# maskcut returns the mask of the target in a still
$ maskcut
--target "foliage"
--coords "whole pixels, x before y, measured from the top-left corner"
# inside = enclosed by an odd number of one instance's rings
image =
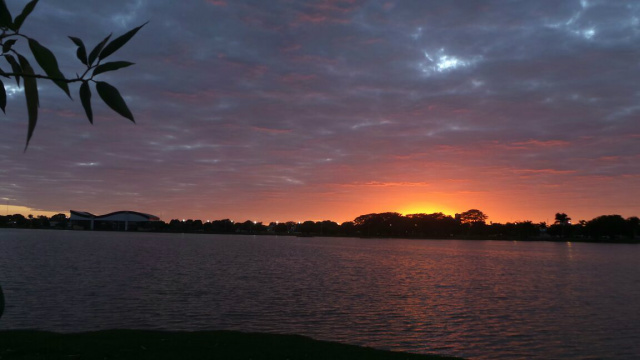
[[[572,219],[565,213],[556,213],[555,215],[555,219],[554,224],[561,225],[565,225],[570,224]]]
[[[385,236],[399,237],[406,236],[405,225],[406,219],[401,214],[394,212],[387,212],[385,213],[364,215],[357,217],[354,221],[355,225],[361,229],[364,236],[380,237]]]
[[[68,78],[60,71],[56,57],[52,52],[38,41],[20,32],[21,26],[37,5],[38,0],[33,0],[27,3],[21,13],[13,18],[4,0],[0,0],[0,43],[1,51],[0,56],[4,59],[11,70],[6,71],[0,67],[0,76],[9,79],[14,77],[18,86],[22,83],[26,99],[28,118],[28,132],[25,148],[25,152],[38,122],[39,97],[37,83],[38,79],[50,80],[64,92],[68,97],[72,99],[69,84],[80,83],[79,94],[82,106],[89,121],[93,124],[93,112],[91,102],[92,94],[90,84],[94,84],[96,91],[105,104],[117,113],[133,122],[134,118],[126,103],[118,90],[110,84],[94,79],[97,75],[131,66],[133,62],[117,61],[105,62],[105,59],[114,53],[127,43],[146,23],[133,29],[110,41],[111,34],[98,43],[88,54],[84,43],[80,38],[69,36],[70,40],[77,46],[76,56],[85,68],[81,75],[76,74],[76,77]],[[28,58],[18,50],[17,45],[22,40],[26,41],[33,58],[45,74],[37,74]],[[0,79],[0,109],[6,113],[7,97],[3,81]]]
[[[484,222],[471,222],[463,223],[461,213],[455,217],[441,213],[404,215],[393,212],[367,214],[358,217],[353,221],[340,224],[333,221],[273,222],[267,225],[254,221],[235,222],[229,219],[209,221],[173,219],[168,223],[161,221],[139,224],[129,224],[129,231],[149,231],[183,233],[247,234],[319,236],[376,237],[382,238],[457,239],[525,240],[586,241],[609,242],[640,242],[640,220],[637,216],[625,219],[619,215],[603,215],[588,221],[581,220],[576,224],[554,224],[550,226],[543,222],[539,223],[524,221],[503,224],[494,222],[488,225]],[[56,214],[49,218],[42,216],[24,216],[20,214],[0,216],[0,228],[53,229],[89,229],[90,225],[79,222],[72,223],[65,214]],[[95,224],[95,230],[122,230],[123,227],[116,224],[99,222]]]
[[[606,238],[613,239],[624,236],[633,236],[634,232],[633,226],[634,220],[630,219],[626,221],[621,215],[603,215],[592,220],[586,224],[586,231],[595,238]]]
[[[460,214],[460,221],[464,224],[483,223],[487,220],[488,216],[481,211],[476,209],[470,209]]]
[[[550,235],[563,238],[568,238],[574,236],[577,229],[571,225],[571,218],[565,213],[556,213],[554,223],[549,227],[548,232]]]

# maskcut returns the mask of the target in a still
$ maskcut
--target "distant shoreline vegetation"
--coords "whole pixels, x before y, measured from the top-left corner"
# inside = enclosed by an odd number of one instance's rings
[[[441,213],[403,215],[395,212],[375,213],[358,216],[352,221],[339,224],[333,221],[273,222],[268,224],[252,221],[237,222],[227,219],[211,221],[174,219],[169,222],[157,221],[129,223],[127,229],[133,231],[180,233],[236,234],[341,237],[382,238],[437,239],[517,240],[570,241],[623,243],[640,243],[640,219],[635,216],[626,219],[619,215],[603,215],[588,221],[571,222],[571,218],[563,213],[556,213],[554,224],[538,223],[527,221],[508,223],[486,223],[487,216],[479,210],[472,209],[452,217]],[[30,215],[26,217],[20,214],[0,216],[0,228],[57,229],[89,230],[88,224],[71,220],[63,213],[50,217],[42,216],[34,217]],[[122,224],[107,222],[96,222],[94,229],[104,231],[124,231]]]

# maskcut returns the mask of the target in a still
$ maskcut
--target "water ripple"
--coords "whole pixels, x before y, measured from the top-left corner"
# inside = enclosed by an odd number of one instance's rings
[[[640,286],[640,247],[631,245],[581,244],[534,243],[481,241],[430,241],[229,236],[1,230],[0,235],[0,280],[7,296],[7,308],[0,329],[34,328],[64,332],[119,328],[182,330],[230,329],[235,330],[301,334],[320,339],[419,353],[438,353],[477,359],[550,359],[640,359]]]

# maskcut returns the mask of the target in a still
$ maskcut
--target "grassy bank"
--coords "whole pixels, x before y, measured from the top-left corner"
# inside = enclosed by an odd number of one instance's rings
[[[82,333],[65,334],[37,331],[11,330],[13,331],[0,331],[0,359],[98,359],[102,360],[145,359],[287,359],[392,359],[397,360],[456,359],[456,358],[411,354],[378,350],[369,348],[315,340],[303,336],[248,333],[225,331],[187,332],[175,332],[128,330],[112,330]]]

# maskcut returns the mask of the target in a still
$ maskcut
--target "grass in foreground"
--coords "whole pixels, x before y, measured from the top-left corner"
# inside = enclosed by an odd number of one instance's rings
[[[38,331],[11,330],[13,331],[0,331],[0,359],[98,359],[102,360],[143,359],[277,359],[348,359],[397,360],[458,359],[458,358],[402,353],[316,340],[304,336],[248,333],[225,331],[187,332],[174,332],[131,330],[110,330],[93,332],[66,334]]]

